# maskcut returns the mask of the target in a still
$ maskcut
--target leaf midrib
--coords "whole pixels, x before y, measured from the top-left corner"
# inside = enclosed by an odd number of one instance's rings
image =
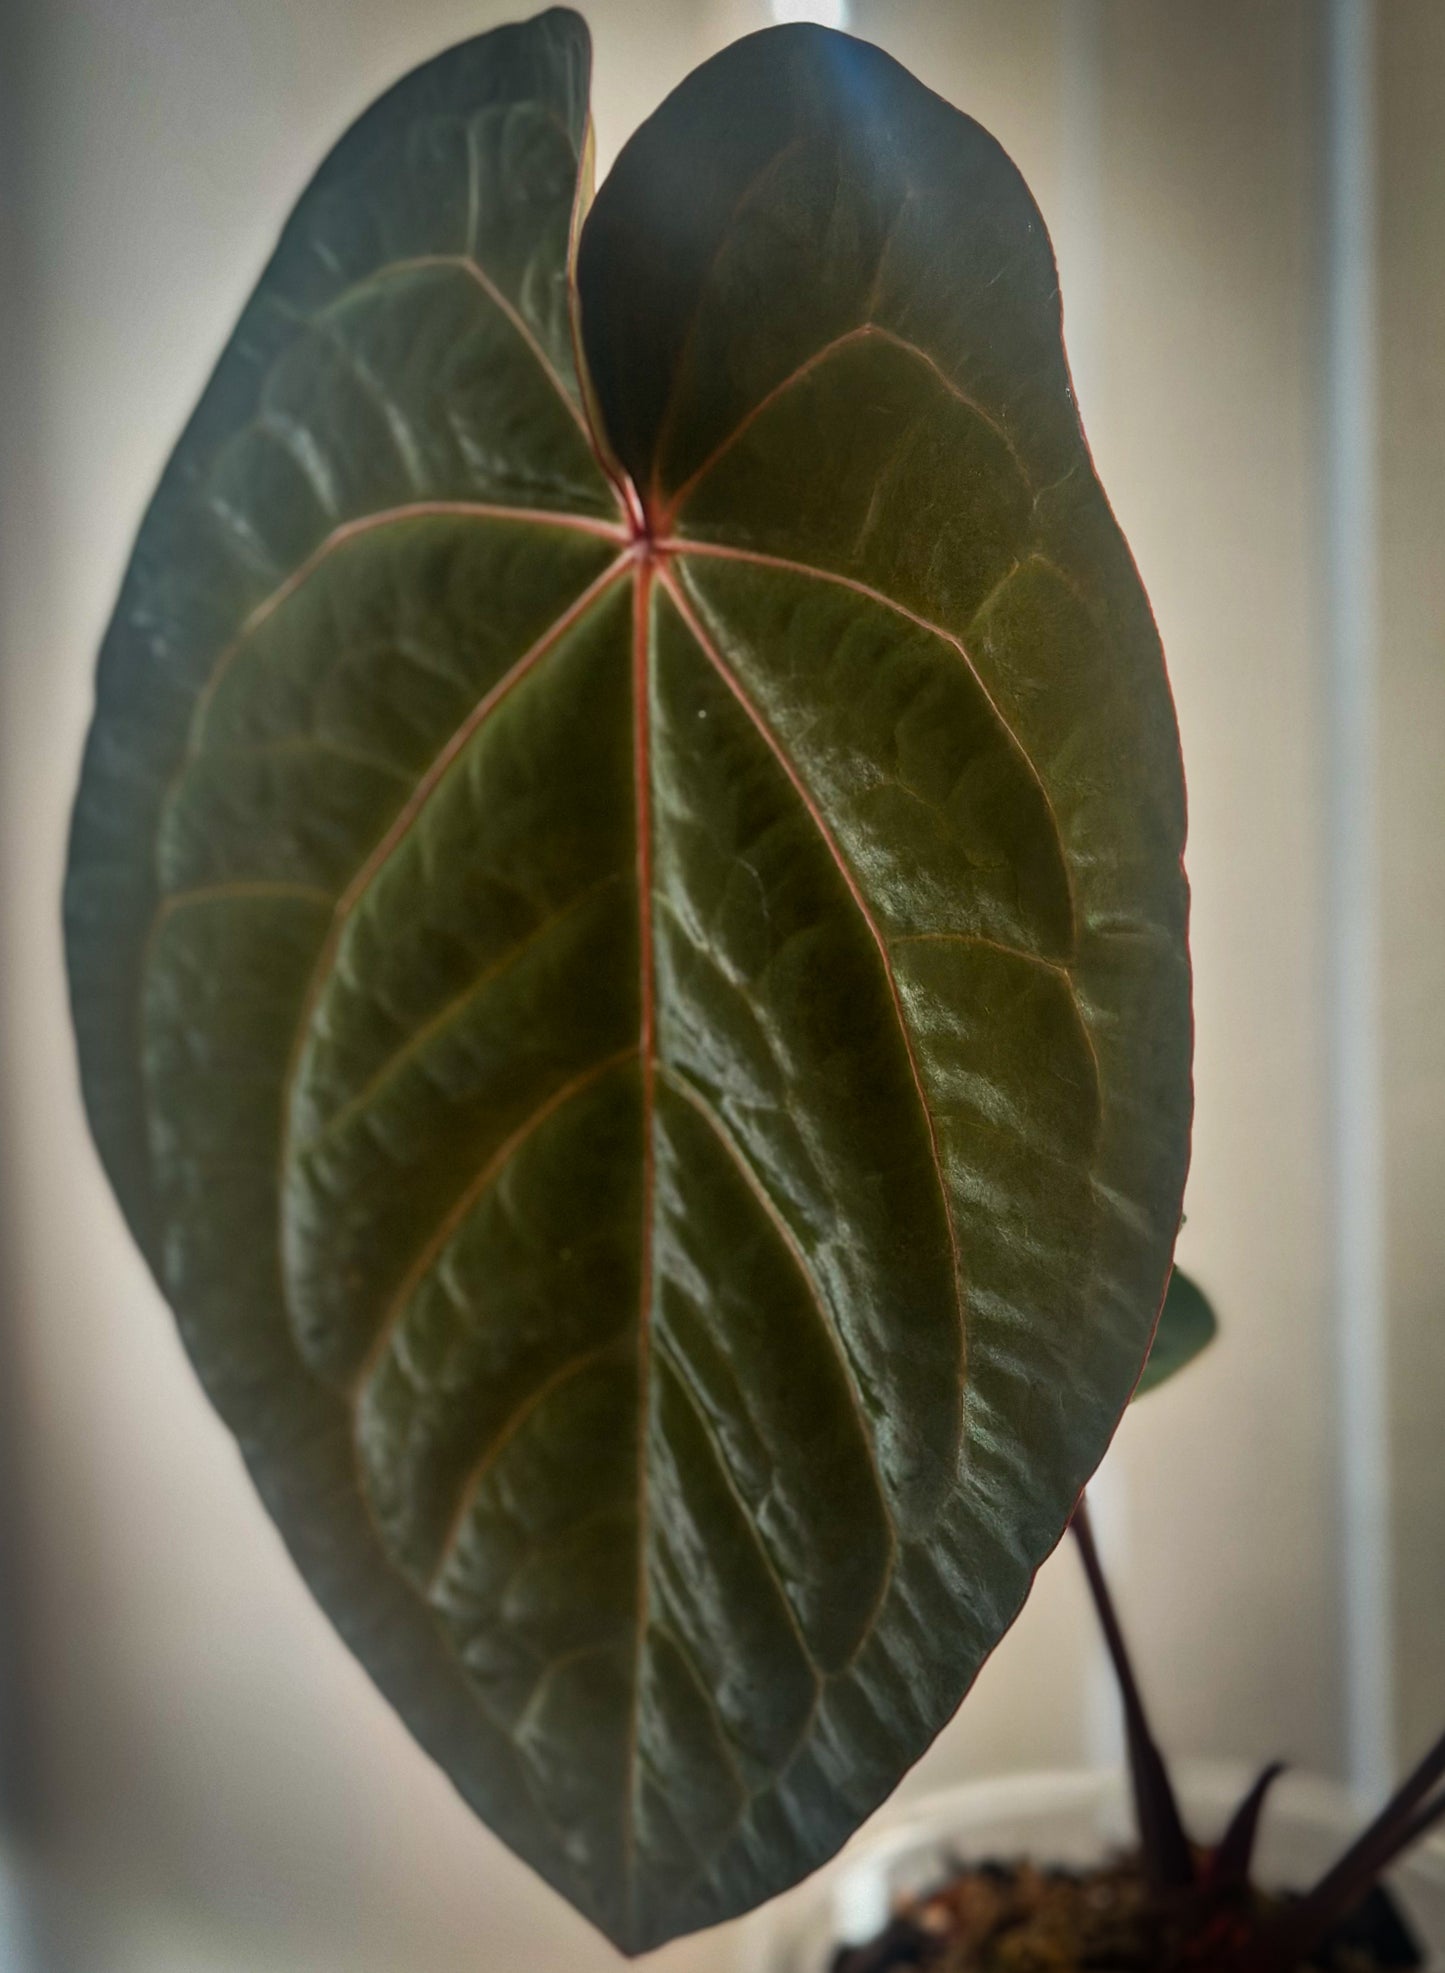
[[[636,1449],[636,1632],[628,1725],[623,1828],[623,1855],[630,1925],[636,1930],[636,1863],[642,1663],[650,1618],[650,1495],[647,1458],[650,1421],[655,1189],[655,963],[653,917],[651,702],[652,593],[655,571],[651,558],[642,557],[635,568],[630,646],[633,731],[639,968],[639,1059],[642,1082],[642,1169],[640,1226]]]

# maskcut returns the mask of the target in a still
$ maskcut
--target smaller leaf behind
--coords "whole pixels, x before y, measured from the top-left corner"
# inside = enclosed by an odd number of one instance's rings
[[[1176,1266],[1171,1274],[1153,1344],[1134,1394],[1136,1400],[1161,1385],[1194,1360],[1216,1336],[1218,1324],[1213,1308],[1199,1287]]]

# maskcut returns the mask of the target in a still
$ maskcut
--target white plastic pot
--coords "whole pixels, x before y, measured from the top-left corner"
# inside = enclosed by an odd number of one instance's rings
[[[760,1912],[739,1931],[738,1973],[826,1973],[838,1945],[863,1943],[884,1928],[898,1899],[927,1889],[946,1877],[955,1858],[1031,1858],[1038,1863],[1088,1867],[1132,1842],[1133,1826],[1127,1787],[1119,1774],[1082,1771],[1023,1775],[970,1784],[880,1812],[831,1864]],[[1305,1889],[1331,1863],[1363,1823],[1339,1788],[1315,1778],[1285,1774],[1267,1803],[1255,1862],[1258,1879],[1277,1888]],[[1413,1850],[1390,1875],[1389,1883],[1424,1954],[1428,1973],[1445,1973],[1445,1842],[1438,1838]],[[1185,1765],[1175,1778],[1190,1834],[1207,1841],[1219,1834],[1252,1777],[1230,1766]]]

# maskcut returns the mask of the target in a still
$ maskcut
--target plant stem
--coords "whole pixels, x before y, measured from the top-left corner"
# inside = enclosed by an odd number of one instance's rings
[[[1214,1846],[1208,1862],[1206,1878],[1213,1887],[1242,1888],[1248,1884],[1262,1812],[1269,1792],[1284,1770],[1283,1763],[1273,1762],[1265,1768],[1236,1810],[1222,1837]]]
[[[1403,1854],[1440,1822],[1445,1822],[1445,1790],[1441,1790],[1409,1819],[1398,1832],[1394,1847],[1383,1868]]]
[[[1445,1737],[1441,1736],[1367,1827],[1311,1891],[1262,1930],[1254,1947],[1241,1959],[1237,1973],[1284,1973],[1302,1963],[1343,1917],[1349,1913],[1393,1860],[1445,1815],[1445,1791],[1430,1795],[1445,1776]]]
[[[1193,1857],[1166,1767],[1149,1727],[1141,1694],[1096,1547],[1085,1500],[1081,1496],[1071,1524],[1120,1692],[1126,1729],[1126,1740],[1145,1877],[1156,1894],[1187,1887],[1194,1881]]]

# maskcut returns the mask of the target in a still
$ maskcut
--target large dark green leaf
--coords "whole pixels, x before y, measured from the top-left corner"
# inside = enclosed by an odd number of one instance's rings
[[[929,1742],[1018,1608],[1134,1387],[1167,1275],[1187,1152],[1189,1053],[1182,791],[1172,713],[1148,605],[1086,455],[1063,363],[1054,267],[1038,212],[994,141],[874,50],[817,29],[780,29],[741,43],[694,75],[631,142],[580,235],[580,316],[568,271],[585,139],[586,29],[557,11],[464,45],[405,79],[343,139],[303,198],[160,484],[107,637],[73,838],[67,933],[86,1096],[106,1165],[206,1382],[315,1593],[413,1730],[497,1831],[628,1950],[723,1917],[789,1883],[834,1849]]]

